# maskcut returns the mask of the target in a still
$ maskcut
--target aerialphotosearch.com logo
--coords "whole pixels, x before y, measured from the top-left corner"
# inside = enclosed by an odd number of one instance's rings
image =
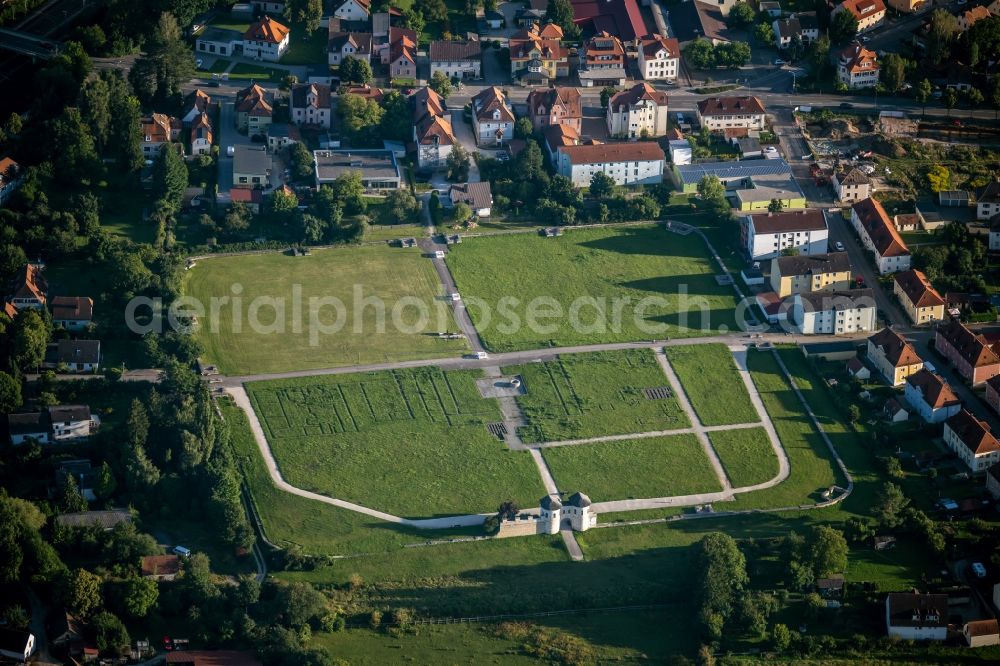
[[[505,295],[493,303],[475,297],[454,301],[446,297],[428,300],[406,295],[388,302],[375,294],[365,294],[365,285],[353,284],[349,301],[330,295],[304,296],[302,284],[293,284],[290,295],[245,297],[243,284],[233,283],[228,295],[212,296],[207,303],[191,296],[181,296],[166,306],[161,298],[135,297],[126,305],[125,318],[128,328],[136,334],[161,333],[168,329],[187,334],[199,330],[218,333],[269,335],[307,334],[309,346],[319,346],[323,337],[337,334],[380,335],[390,330],[404,334],[436,334],[454,329],[451,306],[467,307],[479,332],[494,330],[507,336],[527,329],[537,335],[553,335],[566,326],[580,335],[618,334],[634,330],[655,340],[676,329],[722,334],[731,332],[733,319],[744,332],[766,331],[751,311],[755,303],[748,299],[738,302],[734,311],[725,311],[726,322],[712,328],[713,313],[719,314],[706,297],[690,294],[686,285],[680,285],[675,294],[651,294],[641,298],[580,296],[567,304],[549,295],[526,299]]]

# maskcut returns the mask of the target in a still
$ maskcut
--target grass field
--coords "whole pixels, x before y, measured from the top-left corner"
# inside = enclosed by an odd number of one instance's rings
[[[400,224],[388,226],[373,225],[368,227],[365,232],[363,241],[388,241],[403,238],[412,237],[419,238],[424,236],[425,232],[425,228],[419,225]]]
[[[314,65],[327,62],[328,33],[326,28],[318,29],[303,37],[303,30],[300,25],[298,30],[293,29],[289,44],[289,48],[281,58],[280,63],[286,65]]]
[[[559,488],[565,492],[581,491],[597,502],[623,499],[660,497],[720,491],[721,486],[704,451],[694,435],[676,435],[674,436],[547,448],[543,450],[543,455]]]
[[[677,236],[653,225],[571,230],[556,239],[527,234],[473,238],[450,249],[447,260],[482,339],[490,350],[507,351],[542,347],[708,335],[722,327],[733,330],[735,298],[731,287],[718,285],[714,279],[717,269],[710,263],[703,241],[697,236]],[[481,307],[469,302],[473,297],[485,305]]]
[[[284,69],[269,67],[261,64],[237,63],[228,74],[229,79],[238,79],[253,80],[257,82],[269,81],[276,82],[281,82],[288,73],[288,71]]]
[[[731,351],[723,344],[703,345],[665,348],[666,354],[699,418],[705,426],[758,422],[759,418],[737,369]]]
[[[523,506],[531,506],[545,493],[538,473],[526,452],[513,453],[485,428],[487,423],[503,420],[496,401],[482,399],[475,384],[479,371],[455,371],[446,373],[434,368],[271,381],[246,385],[285,480],[294,485],[406,517],[492,512],[504,500],[513,499]]]
[[[310,256],[294,258],[280,253],[213,258],[200,261],[196,267],[186,273],[185,293],[197,299],[208,310],[212,298],[232,296],[232,285],[241,285],[242,311],[239,327],[233,327],[233,305],[228,302],[221,307],[217,333],[211,330],[210,317],[203,317],[196,337],[203,346],[205,359],[218,365],[222,373],[231,375],[275,372],[458,355],[469,349],[465,339],[440,339],[435,333],[458,331],[448,304],[439,299],[443,291],[431,262],[416,249],[368,246],[314,251]],[[257,297],[284,299],[285,305],[275,333],[253,332],[249,326],[250,302]],[[393,313],[396,309],[400,323],[408,325],[418,323],[419,313],[415,307],[404,307],[403,297],[415,297],[425,305],[429,318],[425,332],[405,332],[405,327],[393,326]],[[316,319],[331,332],[310,326],[311,314],[309,299],[314,296],[338,298],[344,305],[342,312],[329,305],[319,310]],[[376,295],[384,305],[384,324],[379,331],[377,304],[365,305],[363,300]],[[265,326],[275,321],[274,310],[266,306],[260,309],[259,319]],[[301,290],[301,310],[296,318],[295,302],[296,284]],[[331,327],[339,320],[343,327],[334,333]]]
[[[713,447],[717,453],[733,486],[738,488],[765,482],[775,477],[779,470],[778,460],[771,446],[764,428],[753,428],[712,432],[709,436]]]
[[[520,365],[502,368],[505,375],[521,375],[527,392],[516,400],[530,423],[519,431],[526,442],[541,442],[682,428],[691,425],[673,396],[653,400],[647,399],[642,390],[666,387],[668,382],[650,350],[625,350],[610,352],[564,355],[553,361]]]

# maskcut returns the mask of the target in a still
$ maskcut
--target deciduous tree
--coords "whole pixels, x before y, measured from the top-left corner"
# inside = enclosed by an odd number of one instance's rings
[[[433,74],[429,83],[429,87],[440,95],[443,99],[447,100],[452,91],[452,85],[448,76],[442,70],[437,70]]]
[[[347,84],[356,84],[363,85],[371,82],[373,78],[372,70],[368,61],[357,58],[353,56],[345,56],[340,64],[338,72],[341,82]]]
[[[590,184],[590,193],[594,198],[601,199],[609,198],[614,196],[617,190],[617,186],[613,178],[602,172],[596,172],[592,177]]]
[[[851,13],[845,10],[837,12],[832,16],[828,32],[830,40],[833,44],[840,45],[845,44],[856,36],[858,29],[858,21]]]

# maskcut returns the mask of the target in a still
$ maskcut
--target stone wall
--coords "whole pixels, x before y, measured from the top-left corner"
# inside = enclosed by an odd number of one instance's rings
[[[538,516],[530,515],[519,515],[514,521],[501,521],[499,532],[496,536],[499,538],[522,536],[547,533],[548,529],[548,520],[542,520]]]

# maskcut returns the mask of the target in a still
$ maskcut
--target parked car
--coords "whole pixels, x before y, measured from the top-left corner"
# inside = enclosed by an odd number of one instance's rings
[[[438,250],[434,252],[434,258],[441,259],[445,258],[445,252],[441,250]]]
[[[185,558],[190,556],[191,552],[188,548],[178,545],[171,549],[173,553],[177,555]]]
[[[835,249],[839,252],[841,252],[845,251],[845,247],[842,241],[836,241],[834,245]]]
[[[773,61],[773,65],[781,66],[786,64],[786,62],[782,59],[778,58]]]
[[[973,572],[977,578],[986,578],[986,570],[984,565],[980,562],[972,562],[971,568]]]

